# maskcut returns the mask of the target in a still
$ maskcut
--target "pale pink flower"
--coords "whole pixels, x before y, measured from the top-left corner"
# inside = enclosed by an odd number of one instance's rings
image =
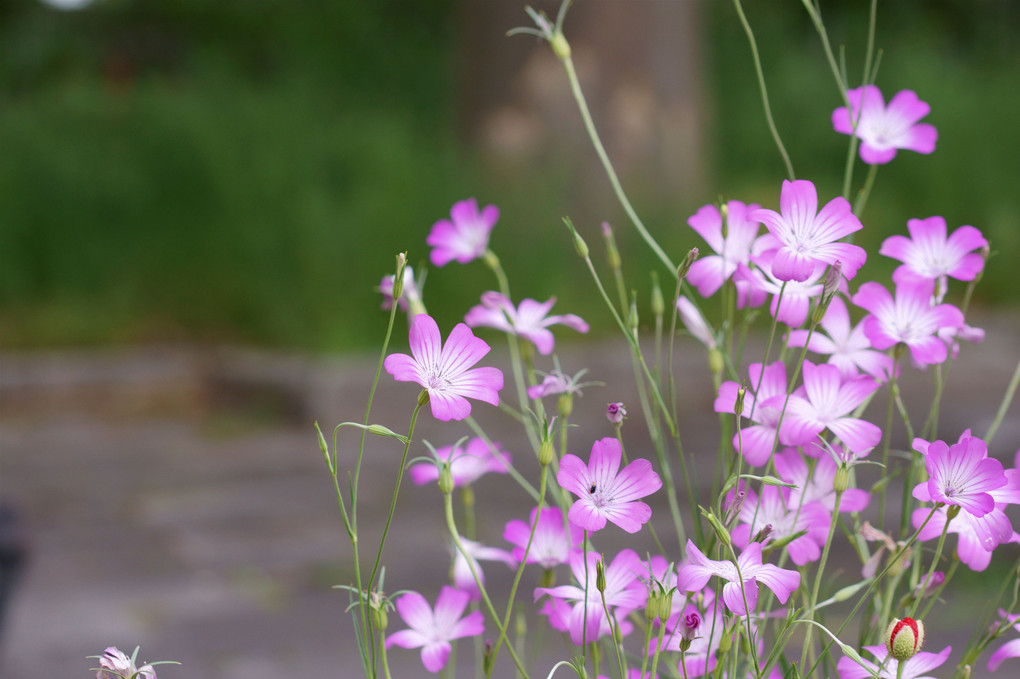
[[[524,299],[516,309],[511,300],[501,293],[490,291],[482,294],[481,298],[482,304],[474,307],[464,316],[465,323],[472,327],[483,326],[490,327],[525,338],[533,343],[541,355],[549,355],[554,349],[554,337],[548,326],[561,324],[583,333],[588,332],[589,326],[584,320],[574,314],[556,315],[548,315],[555,302],[555,296],[543,303],[531,299]]]
[[[422,594],[411,591],[396,599],[396,610],[409,628],[390,635],[385,642],[386,648],[396,645],[405,648],[422,648],[421,657],[425,669],[434,673],[439,672],[445,666],[451,651],[450,640],[480,635],[485,630],[482,611],[474,611],[461,618],[470,599],[469,594],[445,585],[439,594],[434,611]]]
[[[938,133],[933,125],[918,122],[930,112],[930,105],[920,100],[912,90],[899,91],[886,106],[879,88],[871,84],[846,91],[850,107],[839,107],[832,113],[832,123],[837,132],[856,136],[861,140],[860,155],[864,162],[870,164],[886,164],[894,158],[898,149],[912,150],[925,155],[934,151]]]
[[[753,490],[748,489],[739,514],[739,523],[731,532],[734,545],[744,548],[758,531],[767,525],[771,526],[771,530],[764,544],[792,536],[801,531],[807,532],[788,543],[785,548],[793,562],[799,566],[818,560],[821,555],[821,549],[827,538],[832,514],[818,502],[808,502],[802,505],[794,503],[789,489],[770,486],[763,486],[760,500]]]
[[[480,590],[474,576],[475,572],[483,586],[485,581],[484,574],[479,563],[480,560],[501,562],[512,568],[516,566],[516,562],[508,551],[492,547],[488,547],[477,541],[461,538],[461,543],[467,555],[455,548],[453,567],[453,580],[456,588],[469,594],[472,600],[480,600]]]
[[[818,456],[812,473],[809,469],[807,463],[796,449],[790,448],[776,454],[774,459],[777,475],[785,482],[795,484],[796,488],[790,490],[788,506],[795,507],[817,502],[831,513],[835,508],[836,493],[833,486],[838,466],[836,461],[828,455]],[[870,494],[866,491],[856,488],[846,488],[840,501],[840,512],[860,512],[869,504]]]
[[[811,443],[826,429],[830,431],[854,454],[862,456],[877,445],[882,435],[881,429],[872,423],[852,416],[853,411],[859,406],[879,387],[871,377],[864,376],[843,380],[837,367],[829,364],[815,365],[806,360],[802,368],[804,385],[791,395],[780,431],[780,439],[783,444],[801,446]],[[779,400],[775,397],[770,405],[781,407]]]
[[[514,559],[519,562],[523,559],[525,550],[534,525],[534,534],[527,557],[527,563],[536,563],[547,569],[568,562],[572,553],[580,549],[583,541],[583,530],[569,521],[564,525],[563,512],[557,507],[544,507],[536,525],[537,507],[531,511],[528,524],[520,520],[513,520],[507,523],[503,535],[504,539],[515,546],[512,552]]]
[[[925,219],[909,219],[907,225],[911,236],[896,235],[886,238],[879,253],[904,263],[894,271],[893,280],[897,282],[905,278],[915,277],[938,282],[939,290],[944,293],[947,277],[970,282],[982,271],[985,261],[982,255],[973,251],[988,247],[988,243],[979,230],[972,226],[961,226],[947,237],[947,224],[942,216],[935,216]]]
[[[401,310],[407,312],[424,313],[422,300],[420,283],[416,281],[412,267],[405,266],[402,277],[403,283],[401,295],[397,301]],[[383,277],[377,290],[383,295],[382,309],[390,310],[394,304],[393,294],[395,278],[394,273]]]
[[[933,282],[920,280],[902,280],[896,284],[896,297],[892,297],[886,288],[875,282],[866,282],[851,299],[854,304],[870,312],[863,322],[865,334],[875,349],[885,350],[901,342],[908,347],[914,360],[920,365],[937,364],[946,361],[949,354],[946,344],[937,334],[938,330],[950,327],[958,328],[964,324],[963,313],[956,307],[949,304],[932,305]]]
[[[577,495],[579,499],[571,506],[568,515],[571,522],[588,531],[596,531],[605,527],[608,520],[630,533],[636,532],[651,518],[651,509],[647,504],[638,500],[658,490],[662,485],[660,478],[653,470],[650,462],[645,459],[635,459],[621,470],[622,450],[620,442],[615,438],[606,437],[594,443],[587,466],[576,455],[568,454],[561,459],[557,480],[562,488]]]
[[[758,583],[763,584],[775,594],[781,603],[785,604],[791,594],[799,587],[801,577],[799,572],[780,568],[774,565],[762,563],[762,545],[757,542],[750,543],[737,558],[736,564],[730,561],[712,561],[701,552],[692,541],[687,540],[687,559],[678,570],[677,581],[678,590],[682,592],[696,592],[704,588],[714,575],[726,581],[722,591],[723,600],[729,610],[738,615],[745,615],[747,611],[756,609],[759,594]],[[745,609],[745,594],[747,605]]]
[[[527,392],[529,398],[536,399],[551,395],[569,394],[581,395],[581,387],[590,385],[590,383],[580,385],[578,381],[585,371],[583,370],[576,375],[570,376],[558,370],[554,371],[545,375],[541,383],[528,387]]]
[[[157,679],[156,673],[151,665],[146,664],[139,668],[136,668],[134,660],[115,647],[111,646],[106,649],[102,655],[98,657],[100,667],[96,673],[96,679]]]
[[[771,273],[781,281],[806,281],[814,274],[818,263],[831,265],[841,261],[843,275],[851,280],[866,259],[866,252],[859,246],[838,241],[863,227],[853,212],[850,203],[841,197],[833,198],[819,212],[816,188],[812,182],[805,180],[783,181],[780,202],[781,214],[767,208],[750,211],[749,218],[762,222],[780,244],[771,266]]]
[[[677,300],[676,306],[681,320],[688,332],[710,350],[717,348],[717,341],[703,316],[689,299],[682,294]]]
[[[887,381],[892,370],[893,360],[887,354],[874,350],[865,333],[863,322],[851,327],[849,312],[841,296],[836,295],[832,299],[824,317],[820,324],[824,334],[818,330],[811,334],[808,349],[815,353],[829,355],[828,363],[837,367],[844,379],[855,377],[862,371],[883,382]],[[794,330],[789,333],[788,346],[803,347],[808,338],[808,330]]]
[[[511,466],[511,456],[501,448],[499,443],[494,443],[490,446],[485,440],[479,437],[474,437],[462,445],[443,446],[435,451],[437,462],[448,463],[455,487],[463,487],[473,483],[485,474],[490,472],[506,474]],[[415,484],[421,486],[438,480],[441,468],[433,461],[419,461],[409,466],[409,472]]]
[[[432,263],[439,268],[456,259],[460,264],[465,264],[483,255],[487,248],[491,230],[500,217],[497,206],[489,205],[479,211],[477,201],[472,198],[456,202],[451,209],[451,219],[441,219],[434,224],[426,242],[433,247],[430,256]]]
[[[990,672],[995,672],[1002,663],[1007,659],[1020,657],[1020,638],[1014,638],[998,647],[990,656],[988,662],[987,667]],[[1016,632],[1020,632],[1020,615],[1007,615],[1006,610],[1000,609],[999,614],[1011,624]]]
[[[774,250],[755,258],[755,262],[758,266],[762,276],[760,280],[761,289],[771,296],[770,313],[774,318],[792,328],[798,328],[804,325],[809,313],[811,301],[820,299],[823,292],[827,266],[822,263],[816,263],[812,273],[804,280],[781,281],[771,269],[771,263],[778,252]],[[845,289],[845,282],[841,280],[841,283]]]
[[[712,295],[734,274],[739,264],[749,264],[751,252],[759,252],[779,246],[770,236],[764,240],[758,239],[759,223],[748,218],[749,212],[761,207],[755,204],[746,205],[738,201],[729,201],[726,205],[726,227],[724,236],[722,212],[714,205],[705,205],[688,219],[688,225],[700,235],[716,254],[702,256],[692,264],[686,279],[706,298]]]
[[[385,357],[384,368],[398,381],[415,381],[428,391],[433,416],[442,421],[466,419],[472,409],[467,398],[477,399],[494,405],[499,405],[498,391],[503,388],[503,374],[499,369],[492,367],[471,368],[490,351],[489,345],[475,336],[465,324],[459,324],[453,328],[444,346],[436,321],[426,314],[420,314],[412,320],[409,336],[411,355],[396,353]]]
[[[891,660],[887,663],[888,649],[884,645],[864,646],[865,650],[877,659],[874,663],[862,658],[868,667],[864,667],[847,656],[842,657],[837,664],[838,679],[870,679],[876,675],[882,679],[937,679],[930,672],[945,663],[951,651],[951,646],[946,646],[940,653],[920,652],[903,662]],[[901,672],[898,665],[903,665]]]
[[[763,466],[770,457],[776,438],[782,404],[774,405],[773,397],[785,396],[787,389],[786,367],[782,361],[777,361],[762,370],[762,363],[752,363],[748,370],[750,381],[744,400],[741,416],[756,423],[750,426],[744,426],[739,433],[734,435],[733,442],[734,449],[740,452],[751,466]],[[721,384],[714,405],[714,412],[735,414],[737,396],[741,385],[731,380]]]

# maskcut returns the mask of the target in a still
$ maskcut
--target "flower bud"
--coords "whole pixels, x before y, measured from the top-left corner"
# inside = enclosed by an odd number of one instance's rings
[[[607,408],[606,415],[609,422],[615,425],[620,426],[627,415],[627,412],[622,402],[607,403]]]
[[[685,258],[678,268],[677,273],[678,279],[683,280],[687,275],[692,265],[699,255],[699,251],[696,247],[690,249]]]
[[[646,599],[646,603],[644,611],[646,621],[649,623],[653,622],[659,615],[659,600],[661,595],[653,586],[649,591]]]
[[[838,493],[846,491],[849,486],[849,470],[846,464],[841,463],[837,469],[833,482],[833,490]]]
[[[652,276],[651,307],[652,312],[655,317],[660,317],[664,314],[665,308],[663,294],[659,284],[657,272],[653,271]]]
[[[682,640],[689,643],[697,637],[697,631],[702,621],[700,616],[697,611],[692,611],[683,615],[680,620],[680,631]]]
[[[675,588],[671,588],[660,595],[659,599],[658,616],[661,622],[665,623],[668,620],[672,613],[672,604]]]
[[[430,395],[427,389],[423,389],[419,395],[417,400],[417,404],[422,407],[428,404],[430,400]]]
[[[393,283],[392,296],[394,301],[399,300],[403,293],[404,281],[404,270],[406,266],[406,253],[399,253],[396,257],[397,263],[396,274]]]
[[[838,260],[830,266],[823,284],[823,300],[825,300],[826,307],[829,301],[838,289],[842,278],[842,262]]]
[[[886,631],[886,645],[890,656],[901,662],[913,657],[923,646],[924,638],[924,627],[922,622],[908,617],[891,621]]]
[[[739,490],[728,500],[724,512],[723,522],[725,526],[729,526],[733,524],[739,516],[746,494],[744,490]]]
[[[724,546],[728,546],[732,544],[731,537],[728,530],[722,524],[713,512],[704,510],[702,507],[701,513],[711,525],[719,540]]]
[[[713,375],[720,375],[725,368],[723,355],[718,348],[711,348],[708,355],[709,368]]]
[[[571,55],[571,48],[569,43],[561,31],[556,31],[549,41],[555,55],[561,60],[567,60]]]
[[[438,482],[439,488],[444,495],[450,494],[453,490],[455,484],[449,464],[445,464],[440,471]]]
[[[598,559],[596,562],[596,588],[600,593],[604,593],[607,587],[605,569],[602,559]]]
[[[615,240],[611,226],[608,222],[602,222],[602,227],[603,235],[605,240],[607,257],[607,262],[610,268],[615,270],[621,268],[622,262]]]
[[[764,543],[765,540],[770,536],[774,529],[772,524],[769,523],[759,530],[754,536],[751,541],[752,542]]]
[[[743,414],[745,403],[745,398],[747,390],[746,385],[742,383],[737,391],[734,408],[734,414],[739,416]]]
[[[538,461],[543,467],[550,464],[554,456],[554,447],[552,439],[547,437],[541,440],[538,455]]]

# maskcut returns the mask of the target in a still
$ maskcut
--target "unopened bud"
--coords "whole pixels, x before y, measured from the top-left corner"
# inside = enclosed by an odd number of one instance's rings
[[[885,637],[888,651],[890,656],[901,662],[910,659],[922,648],[924,640],[924,626],[922,622],[908,617],[901,619],[894,619],[887,628]]]
[[[571,232],[575,249],[579,256],[586,260],[589,255],[589,248],[584,240],[574,227],[570,219],[565,217],[564,221]]]
[[[683,261],[678,268],[677,273],[678,279],[683,280],[688,274],[692,265],[699,255],[699,251],[697,247],[691,248]]]
[[[841,463],[838,467],[833,482],[833,490],[838,493],[846,491],[849,486],[849,469],[846,465]]]
[[[632,300],[630,306],[627,321],[628,327],[635,338],[637,338],[639,325],[639,315],[637,307],[636,300]]]
[[[701,508],[701,513],[711,525],[721,543],[726,546],[733,544],[728,530],[722,524],[713,512]]]
[[[664,314],[665,308],[664,300],[662,291],[659,285],[658,276],[657,272],[653,271],[652,276],[651,309],[654,317],[660,317]]]
[[[764,543],[765,539],[766,541],[773,531],[773,526],[770,522],[769,524],[767,524],[756,533],[752,539],[752,542]]]
[[[571,57],[571,48],[569,43],[561,31],[557,31],[553,35],[549,42],[555,54],[560,60],[564,61]]]
[[[739,416],[743,414],[745,403],[745,398],[747,390],[746,385],[742,384],[737,391],[734,408],[734,414]]]
[[[915,598],[921,598],[931,596],[945,583],[945,573],[941,571],[935,571],[925,584],[924,580],[918,584],[913,593]]]
[[[404,281],[404,270],[406,266],[406,253],[399,253],[396,257],[397,263],[396,274],[393,283],[392,296],[394,301],[399,300],[403,293]]]
[[[540,443],[538,455],[538,461],[543,467],[550,464],[554,456],[554,446],[551,438],[545,438]]]
[[[671,588],[660,595],[659,599],[658,616],[661,622],[664,623],[669,619],[672,614],[672,602],[675,589]]]
[[[616,244],[612,229],[608,222],[602,222],[602,230],[606,246],[607,258],[607,262],[610,268],[614,270],[618,269],[622,266],[622,261]]]
[[[828,300],[837,292],[842,279],[842,262],[838,260],[832,264],[828,270],[823,286],[823,299]]]
[[[654,584],[648,594],[644,611],[646,621],[649,623],[653,622],[659,615],[659,600],[661,593],[656,591]]]
[[[627,412],[623,403],[621,401],[607,404],[606,416],[610,423],[620,426],[627,415]]]
[[[708,356],[709,368],[713,375],[718,375],[722,373],[725,367],[723,355],[718,348],[713,348],[709,351]]]
[[[739,516],[746,494],[744,490],[738,490],[727,502],[724,512],[723,523],[727,527],[733,524]]]
[[[451,494],[455,486],[449,464],[445,464],[442,468],[439,475],[438,484],[441,491],[444,495]]]
[[[422,407],[429,403],[430,399],[430,395],[428,390],[423,389],[419,395],[417,401],[418,405]]]
[[[682,616],[680,620],[680,628],[681,638],[685,641],[692,642],[697,636],[697,631],[700,626],[702,621],[700,616],[697,611],[690,611]]]
[[[596,588],[600,593],[604,593],[607,587],[605,569],[602,559],[598,559],[596,562]]]

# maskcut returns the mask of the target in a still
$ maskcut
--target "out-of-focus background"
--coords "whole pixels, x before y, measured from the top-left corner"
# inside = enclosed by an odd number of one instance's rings
[[[110,644],[143,644],[143,656],[186,660],[166,676],[255,678],[296,672],[353,676],[357,662],[343,645],[342,607],[327,588],[349,577],[348,550],[309,424],[358,419],[385,320],[375,287],[405,249],[413,265],[427,262],[426,234],[456,200],[473,196],[502,210],[491,240],[519,297],[558,297],[557,311],[578,313],[592,322],[592,341],[603,342],[613,329],[570,245],[560,217],[569,214],[599,254],[599,222],[612,222],[643,306],[656,262],[626,222],[585,135],[562,69],[545,44],[506,31],[529,22],[520,2],[473,0],[221,0],[5,0],[0,11],[0,492],[20,516],[10,542],[29,546],[0,636],[0,674],[26,677],[85,676],[86,656]],[[674,259],[699,242],[685,219],[704,203],[735,198],[776,208],[783,168],[764,121],[749,48],[730,2],[578,0],[565,28],[595,120],[638,212]],[[1020,254],[1019,6],[1011,1],[880,2],[876,43],[882,52],[877,82],[887,96],[909,88],[930,104],[940,140],[933,156],[902,152],[880,171],[857,241],[872,252],[910,218],[943,215],[951,228],[971,223],[986,234],[994,252],[972,306],[1007,337],[1016,330],[1016,261]],[[839,194],[848,139],[832,131],[829,115],[842,101],[808,16],[793,2],[748,3],[778,128],[800,177],[815,180],[822,199]],[[452,265],[429,273],[425,303],[448,328],[494,283],[483,265]],[[822,2],[828,33],[855,85],[862,72],[868,2]],[[1016,356],[985,354],[974,390],[963,401],[990,419]],[[861,275],[886,281],[895,263],[874,255]],[[439,541],[441,526],[430,523],[416,538],[416,556]],[[401,427],[406,390],[395,389],[391,427]],[[1002,459],[1016,449],[1015,430],[1005,426]],[[610,395],[597,393],[587,405],[596,415]],[[436,499],[412,489],[409,504]],[[430,558],[442,580],[445,555]],[[531,2],[554,15],[558,2]],[[711,409],[709,393],[691,408]],[[374,479],[389,488],[384,465]]]

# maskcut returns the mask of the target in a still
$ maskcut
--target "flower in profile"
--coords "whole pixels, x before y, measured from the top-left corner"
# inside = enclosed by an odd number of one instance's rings
[[[464,323],[455,326],[444,345],[436,322],[426,314],[420,314],[413,319],[409,334],[411,355],[396,353],[385,357],[384,368],[398,381],[415,381],[428,392],[433,416],[442,421],[462,420],[470,414],[471,408],[468,397],[495,405],[499,404],[499,391],[503,386],[503,374],[499,369],[492,367],[471,368],[490,351],[489,345],[474,335]]]
[[[460,263],[465,264],[483,255],[487,248],[491,230],[500,217],[497,206],[489,205],[479,211],[477,201],[472,198],[456,202],[451,209],[449,220],[443,219],[436,222],[426,240],[427,244],[433,247],[429,257],[435,266],[442,267],[454,259]]]
[[[112,646],[106,649],[101,656],[91,656],[98,658],[100,666],[96,673],[96,679],[157,679],[156,673],[151,664],[144,664],[141,668],[136,668],[133,658],[129,657],[117,648]]]
[[[686,278],[703,297],[711,297],[734,273],[740,264],[748,265],[751,252],[760,252],[778,245],[769,237],[764,240],[757,240],[760,227],[759,222],[749,219],[749,213],[761,206],[754,204],[747,205],[734,199],[725,205],[725,232],[723,228],[724,215],[715,205],[705,205],[688,219],[688,225],[700,235],[716,254],[702,256],[692,264]]]
[[[622,402],[615,402],[607,404],[606,416],[609,422],[615,425],[621,425],[627,414],[626,408]]]
[[[780,440],[785,445],[805,445],[812,442],[826,429],[833,433],[853,454],[862,456],[877,445],[882,435],[881,429],[872,423],[851,415],[879,386],[871,377],[864,376],[843,380],[837,367],[829,364],[816,365],[808,361],[803,361],[803,386],[791,395],[780,431]],[[781,408],[783,404],[775,397],[770,405]]]
[[[1020,657],[1020,638],[1014,638],[996,649],[989,658],[987,667],[990,672],[995,672],[1005,659]],[[999,609],[999,615],[1005,619],[1007,623],[1012,625],[1015,631],[1020,632],[1020,614],[1008,615],[1005,610]]]
[[[566,394],[573,395],[581,395],[581,387],[590,385],[590,383],[579,385],[578,380],[587,370],[583,370],[576,375],[570,376],[558,370],[554,371],[545,375],[541,383],[528,387],[527,392],[529,398],[538,399],[546,396]]]
[[[820,325],[825,334],[817,331],[809,336],[808,330],[796,330],[789,332],[788,345],[794,347],[803,347],[807,341],[809,350],[816,353],[828,355],[828,363],[837,367],[844,379],[855,377],[862,371],[883,382],[889,379],[893,363],[892,358],[884,353],[874,350],[864,331],[863,322],[851,327],[849,312],[841,296],[833,297]]]
[[[584,639],[591,643],[611,633],[609,621],[606,617],[602,602],[602,594],[596,586],[596,570],[600,555],[589,552],[586,561],[584,553],[576,552],[570,558],[570,566],[576,585],[564,585],[548,588],[540,587],[533,590],[536,602],[542,595],[563,602],[573,602],[567,615],[562,602],[547,609],[558,613],[563,631],[568,631],[573,643],[580,645]],[[644,565],[634,550],[626,549],[618,554],[609,565],[604,567],[605,579],[604,603],[616,620],[622,634],[626,634],[633,626],[625,619],[630,612],[644,606],[647,595],[646,587],[638,577],[646,570]]]
[[[530,537],[531,545],[527,553],[527,563],[536,563],[546,569],[568,562],[572,553],[580,549],[583,538],[583,530],[571,522],[564,525],[562,509],[552,507],[544,507],[536,523],[537,506],[531,511],[528,523],[520,520],[513,520],[507,523],[503,534],[503,538],[515,546],[512,552],[514,559],[519,562],[523,559]],[[534,527],[534,535],[531,539],[532,527]]]
[[[385,642],[386,648],[396,645],[405,648],[422,648],[421,657],[424,667],[430,672],[437,673],[446,665],[451,649],[450,640],[480,635],[484,631],[483,614],[479,611],[474,611],[461,618],[470,599],[469,594],[445,585],[439,594],[434,610],[420,593],[411,591],[396,599],[397,612],[409,628],[390,635]]]
[[[984,269],[985,257],[976,251],[988,247],[988,243],[979,230],[972,226],[967,225],[957,228],[952,234],[947,236],[947,224],[942,216],[934,216],[926,219],[909,219],[907,225],[910,236],[896,235],[888,237],[881,246],[879,253],[904,263],[894,271],[893,280],[898,281],[905,276],[940,281],[940,287],[944,288],[946,277],[964,281],[971,281]]]
[[[689,299],[683,295],[679,295],[676,305],[681,320],[690,334],[702,343],[707,349],[712,350],[717,348],[716,339],[703,316]]]
[[[416,281],[413,270],[409,265],[403,269],[403,278],[402,292],[397,301],[401,310],[415,314],[425,313],[421,295],[421,287],[419,281]],[[395,275],[391,274],[383,277],[377,289],[383,296],[382,309],[387,310],[392,309],[394,302],[393,296]]]
[[[775,594],[781,603],[785,604],[789,596],[800,586],[800,572],[780,568],[772,564],[762,564],[762,544],[754,541],[746,547],[737,558],[737,562],[709,560],[689,538],[687,545],[687,559],[678,570],[677,587],[679,591],[696,592],[704,588],[713,575],[726,581],[723,590],[723,600],[729,610],[738,615],[745,615],[747,611],[756,609],[759,593],[757,584],[763,584]],[[747,606],[745,609],[745,593]]]
[[[752,363],[749,367],[750,386],[745,395],[741,416],[752,421],[754,425],[744,427],[733,439],[734,449],[740,452],[751,466],[761,466],[767,462],[772,452],[782,404],[773,407],[773,397],[780,396],[785,397],[787,387],[786,366],[781,360],[763,368],[761,363]],[[740,385],[732,381],[721,383],[714,405],[715,412],[720,413],[734,414]]]
[[[420,486],[439,480],[440,468],[436,462],[449,464],[454,487],[461,487],[469,485],[488,472],[506,474],[511,464],[511,456],[501,448],[499,443],[488,444],[483,438],[476,437],[469,440],[463,445],[444,446],[435,451],[436,461],[424,461],[416,462],[410,466],[409,471],[415,484]]]
[[[920,652],[907,660],[898,662],[887,661],[889,653],[884,645],[866,646],[863,648],[876,659],[874,663],[862,657],[865,666],[846,656],[842,657],[837,664],[837,671],[840,679],[870,679],[876,676],[882,679],[937,679],[930,672],[945,663],[951,651],[951,646],[946,646],[940,653]]]
[[[938,133],[933,125],[918,122],[930,112],[929,104],[919,100],[915,92],[908,90],[899,91],[886,106],[879,88],[871,84],[846,91],[849,107],[839,107],[832,113],[832,123],[836,132],[856,136],[861,140],[860,156],[865,163],[874,165],[888,163],[894,158],[898,149],[912,150],[925,155],[934,151]]]
[[[516,309],[511,300],[501,293],[490,291],[482,294],[481,298],[482,304],[474,307],[464,316],[465,323],[472,327],[482,326],[491,327],[526,339],[532,342],[541,354],[548,355],[554,350],[554,337],[548,326],[561,324],[583,333],[589,332],[589,325],[578,316],[571,314],[549,316],[548,314],[555,301],[555,296],[543,303],[530,299],[524,299]]]
[[[475,579],[475,573],[483,585],[485,581],[484,574],[478,560],[499,561],[512,568],[516,566],[516,562],[511,554],[501,549],[486,546],[481,543],[464,538],[459,539],[467,554],[455,549],[453,568],[453,580],[456,588],[469,594],[472,600],[480,600],[480,590]]]
[[[940,329],[961,327],[964,323],[963,313],[956,307],[949,304],[932,305],[934,284],[931,280],[900,280],[896,285],[896,294],[893,298],[886,288],[877,282],[865,282],[851,299],[854,304],[870,312],[863,322],[865,334],[875,349],[885,350],[901,342],[908,347],[914,360],[921,365],[937,364],[945,362],[949,353],[945,342],[936,334]]]
[[[967,512],[977,517],[985,516],[995,508],[996,501],[990,492],[1007,485],[1007,479],[1002,464],[994,458],[988,457],[987,446],[982,439],[971,436],[963,436],[959,442],[950,446],[940,439],[930,443],[921,439],[915,439],[914,448],[924,455],[925,467],[930,479],[917,485],[913,491],[913,496],[924,503],[933,501],[950,505],[957,505]]]
[[[662,485],[660,478],[653,470],[650,462],[645,459],[635,459],[621,470],[622,446],[617,439],[608,437],[594,442],[587,466],[574,454],[563,455],[556,478],[561,487],[580,497],[569,509],[568,517],[571,522],[588,531],[596,531],[605,527],[608,520],[630,533],[636,533],[651,517],[651,509],[647,504],[637,500],[658,490]]]
[[[819,212],[816,188],[812,182],[806,180],[784,181],[780,201],[781,213],[761,208],[750,212],[749,219],[761,221],[780,244],[771,265],[772,274],[781,281],[806,281],[814,274],[818,263],[831,265],[841,261],[843,275],[851,280],[866,259],[866,251],[859,246],[838,241],[863,227],[853,212],[850,203],[842,197],[833,198]]]

